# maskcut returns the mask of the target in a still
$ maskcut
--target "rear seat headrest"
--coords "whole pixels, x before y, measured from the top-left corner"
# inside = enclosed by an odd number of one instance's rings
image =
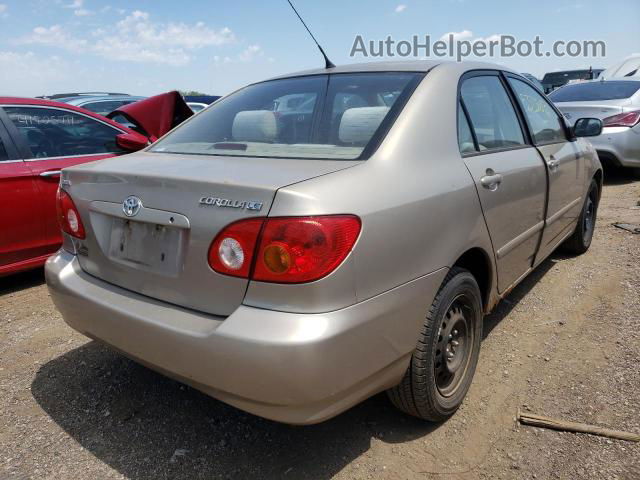
[[[363,146],[370,140],[389,110],[389,107],[383,106],[375,106],[371,107],[360,107],[347,109],[342,116],[339,128],[338,136],[340,141],[347,144],[353,144]]]
[[[236,114],[232,127],[232,136],[235,141],[258,142],[263,142],[270,143],[275,141],[277,137],[277,121],[274,112],[267,110],[256,110],[252,111],[242,111]]]

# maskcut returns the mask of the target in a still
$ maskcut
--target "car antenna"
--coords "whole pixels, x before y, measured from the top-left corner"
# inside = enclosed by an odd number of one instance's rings
[[[287,1],[303,25],[317,46],[325,60],[325,68],[327,69],[331,68],[335,68],[335,66],[331,61],[306,24],[292,3],[291,0],[287,0]]]

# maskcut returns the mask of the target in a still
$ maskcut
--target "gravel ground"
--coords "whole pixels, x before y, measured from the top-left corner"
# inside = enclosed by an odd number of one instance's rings
[[[51,304],[41,271],[0,279],[0,479],[55,478],[201,479],[228,478],[397,478],[426,479],[435,478],[640,479],[640,444],[521,426],[514,423],[516,409],[640,433],[640,237],[610,225],[616,221],[640,224],[640,182],[613,170],[607,176],[594,242],[588,254],[574,258],[555,254],[535,271],[486,319],[483,347],[475,380],[464,405],[452,419],[441,425],[428,424],[397,413],[382,394],[325,423],[309,427],[290,427],[251,416],[144,368],[69,329]]]

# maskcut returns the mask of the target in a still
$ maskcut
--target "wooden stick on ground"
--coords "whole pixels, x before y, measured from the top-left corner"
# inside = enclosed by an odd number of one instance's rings
[[[640,435],[632,433],[620,431],[579,423],[566,421],[522,412],[518,408],[517,415],[517,420],[522,424],[563,431],[584,433],[635,442],[640,442]]]

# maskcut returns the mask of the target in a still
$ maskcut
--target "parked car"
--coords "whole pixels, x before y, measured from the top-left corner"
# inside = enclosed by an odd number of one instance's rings
[[[636,54],[630,56],[619,62],[609,67],[601,73],[600,78],[607,80],[620,79],[618,78],[640,77],[640,54]]]
[[[105,116],[121,107],[147,98],[142,96],[129,96],[131,95],[121,96],[112,95],[106,96],[91,96],[81,95],[83,96],[69,97],[58,100],[59,101],[80,107],[98,114]]]
[[[377,392],[388,390],[392,402],[405,412],[427,420],[443,421],[456,411],[471,384],[482,337],[483,315],[560,245],[577,255],[590,248],[602,183],[602,170],[594,149],[582,136],[598,134],[602,127],[598,119],[584,119],[571,128],[550,101],[518,74],[487,63],[442,63],[427,61],[351,65],[298,73],[247,86],[190,119],[141,153],[64,169],[58,198],[64,247],[46,263],[46,278],[52,298],[68,325],[141,362],[241,409],[272,419],[293,424],[312,424],[330,418]],[[304,92],[316,98],[311,112],[288,116],[272,110],[282,99]]]
[[[0,203],[5,206],[0,210],[0,221],[3,226],[0,236],[0,276],[36,267],[41,266],[49,255],[60,247],[61,236],[56,213],[56,194],[61,169],[67,167],[139,150],[163,133],[155,122],[150,122],[147,117],[156,117],[161,120],[165,117],[164,132],[168,131],[172,123],[186,117],[180,113],[182,99],[175,93],[161,95],[158,102],[164,102],[165,109],[151,109],[146,115],[136,110],[131,118],[138,125],[143,125],[154,134],[142,135],[107,118],[68,104],[39,99],[0,97]]]
[[[544,88],[544,92],[548,94],[554,90],[573,81],[583,81],[596,79],[604,69],[598,69],[588,68],[590,69],[572,70],[562,71],[546,73],[542,79],[542,83]]]
[[[528,80],[542,92],[544,93],[545,91],[544,87],[540,80],[533,75],[528,73],[522,73],[520,74]]]
[[[208,104],[197,102],[187,102],[187,104],[194,113],[196,113],[202,110],[208,106]]]
[[[628,167],[640,167],[640,78],[629,77],[605,81],[600,80],[565,86],[551,93],[549,97],[556,105],[570,122],[574,122],[578,119],[585,116],[598,118],[602,120],[604,127],[601,135],[592,138],[591,142],[596,149],[601,160],[617,166]]]

